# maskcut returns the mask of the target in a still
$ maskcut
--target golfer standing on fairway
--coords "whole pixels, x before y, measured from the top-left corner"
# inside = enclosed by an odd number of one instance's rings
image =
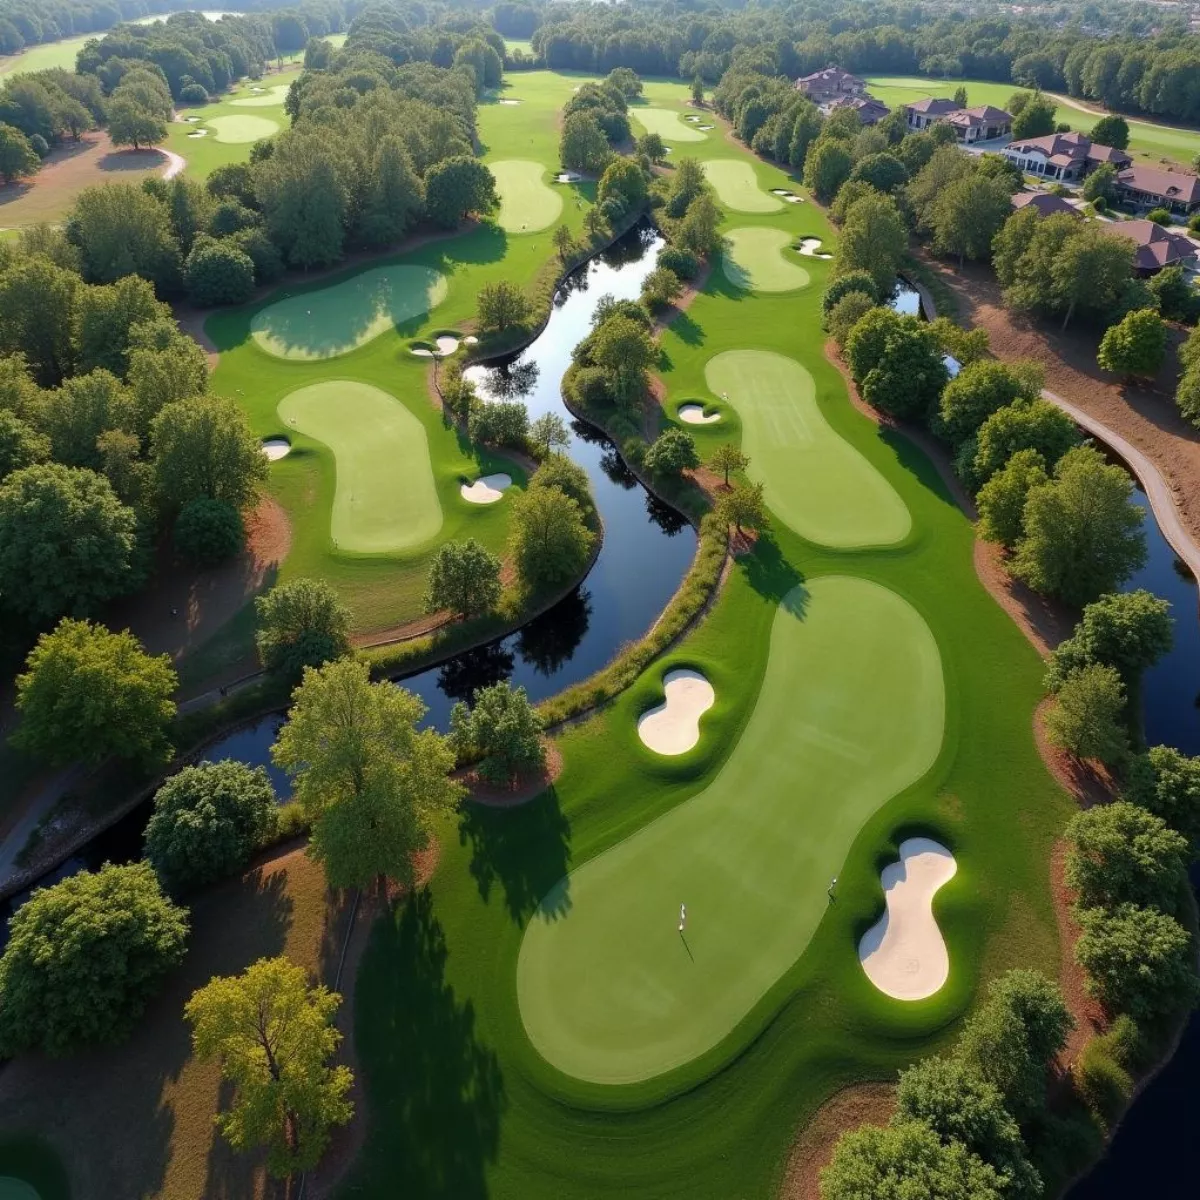
[[[681,935],[684,931],[686,922],[686,904],[681,904],[678,930]]]

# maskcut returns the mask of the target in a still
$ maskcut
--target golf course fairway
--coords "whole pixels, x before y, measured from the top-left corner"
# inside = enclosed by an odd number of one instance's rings
[[[543,900],[524,933],[516,970],[521,1020],[535,1048],[556,1069],[583,1080],[615,1084],[644,1080],[688,1062],[724,1038],[805,949],[829,905],[827,890],[864,823],[887,801],[921,778],[938,757],[943,735],[945,700],[941,662],[934,636],[918,612],[897,594],[869,580],[837,575],[817,578],[787,594],[774,616],[766,673],[753,712],[728,760],[709,787],[562,879]],[[681,903],[687,906],[686,932],[677,931]]]
[[[699,142],[707,140],[708,135],[682,120],[683,114],[671,109],[655,107],[633,107],[628,114],[648,132],[657,134],[669,145],[679,142]]]
[[[907,537],[911,527],[910,511],[892,486],[861,453],[833,430],[818,407],[813,376],[796,361],[770,351],[732,350],[713,357],[705,366],[705,381],[714,394],[729,399],[743,423],[743,449],[750,458],[749,476],[764,485],[764,497],[771,510],[799,535],[812,542],[840,550],[891,545]]]
[[[437,535],[443,518],[434,480],[425,430],[418,419],[396,398],[371,385],[341,379],[314,384],[287,394],[278,405],[278,414],[290,429],[326,444],[336,461],[336,486],[331,515],[331,535],[337,549],[368,553],[394,552],[414,547]]]
[[[543,181],[548,169],[541,163],[528,160],[505,160],[490,164],[501,203],[497,218],[498,224],[508,232],[521,233],[543,230],[557,220],[562,210],[562,196]]]
[[[745,213],[770,213],[783,209],[784,202],[760,187],[753,166],[745,160],[723,158],[706,160],[703,164],[704,173],[716,191],[721,204],[732,210]]]
[[[303,361],[318,360],[338,356],[366,343],[387,330],[423,316],[445,299],[448,288],[446,278],[436,270],[423,266],[395,265],[363,271],[339,283],[277,301],[255,314],[251,322],[252,339],[265,351],[277,357]]]
[[[810,279],[809,271],[785,258],[785,252],[789,251],[792,237],[784,231],[768,227],[741,227],[730,230],[725,236],[725,245],[721,260],[724,273],[729,281],[737,287],[752,292],[778,292],[795,290],[808,286]]]

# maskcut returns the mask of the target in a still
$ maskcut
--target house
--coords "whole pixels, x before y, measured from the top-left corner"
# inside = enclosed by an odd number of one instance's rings
[[[1006,136],[1011,132],[1012,116],[1006,112],[989,105],[964,108],[951,99],[928,97],[905,106],[907,127],[913,131],[922,131],[939,122],[951,125],[960,141],[969,144]]]
[[[828,104],[843,97],[857,97],[865,94],[867,86],[865,81],[833,65],[824,69],[796,80],[794,87],[818,105]]]
[[[1093,144],[1086,135],[1076,132],[1062,134],[1058,133],[1010,142],[1001,152],[1024,172],[1063,182],[1080,180],[1103,163],[1111,163],[1119,172],[1133,162],[1125,152],[1110,147]]]
[[[1018,210],[1028,207],[1032,207],[1043,217],[1055,214],[1066,213],[1075,216],[1081,215],[1075,208],[1062,198],[1049,193],[1026,191],[1022,191],[1012,196],[1011,201],[1014,210]]]
[[[1114,223],[1108,228],[1113,234],[1128,238],[1135,246],[1134,266],[1139,275],[1151,275],[1171,266],[1190,264],[1197,254],[1197,246],[1186,237],[1148,220],[1134,220]]]
[[[862,126],[872,126],[890,115],[891,110],[881,102],[868,95],[858,97],[850,97],[844,96],[830,103],[827,107],[829,111],[845,108],[852,108],[858,113]]]
[[[1119,199],[1136,207],[1150,208],[1164,207],[1173,212],[1189,215],[1200,208],[1200,178],[1191,173],[1170,171],[1138,164],[1119,171],[1117,178],[1117,191]]]

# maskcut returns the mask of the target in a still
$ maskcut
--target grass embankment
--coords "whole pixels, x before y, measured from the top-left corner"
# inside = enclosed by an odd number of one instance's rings
[[[928,79],[912,76],[873,76],[867,78],[870,93],[893,109],[928,96],[951,98],[960,85],[967,89],[969,106],[987,104],[1004,109],[1015,92],[1033,93],[1014,84],[962,79]],[[1127,116],[1130,132],[1129,154],[1150,164],[1163,160],[1189,168],[1200,149],[1200,132]],[[1058,107],[1056,120],[1084,133],[1089,132],[1103,113],[1085,111],[1064,97],[1055,97]],[[1078,102],[1098,109],[1100,105],[1089,102]]]
[[[838,372],[824,359],[819,300],[829,265],[816,260],[810,285],[793,292],[749,293],[713,270],[701,295],[661,336],[666,414],[690,397],[722,410],[721,423],[689,428],[705,456],[757,418],[754,396],[723,408],[705,380],[708,362],[725,351],[763,351],[794,359],[813,379],[813,402],[826,422],[894,489],[913,521],[905,540],[885,549],[836,550],[803,540],[782,520],[740,561],[706,620],[597,716],[560,734],[564,771],[552,790],[518,810],[470,809],[445,825],[441,866],[427,891],[376,928],[359,979],[356,1027],[370,1108],[367,1144],[344,1194],[539,1196],[770,1196],[795,1129],[840,1085],[880,1077],[947,1043],[985,978],[1018,963],[1058,972],[1059,947],[1048,878],[1049,851],[1071,807],[1036,754],[1030,718],[1041,693],[1041,661],[981,586],[972,566],[973,529],[947,493],[933,465],[900,435],[881,429],[851,408]],[[747,1010],[715,1045],[673,1070],[622,1087],[590,1083],[555,1070],[530,1044],[518,999],[516,964],[525,932],[544,896],[556,896],[564,936],[574,927],[574,871],[686,808],[734,768],[739,742],[758,721],[787,721],[786,703],[769,684],[771,631],[783,600],[799,587],[821,591],[829,575],[876,583],[910,606],[936,646],[945,694],[945,728],[931,768],[893,797],[881,797],[851,818],[848,845],[827,855],[839,879],[837,903],[811,909],[817,927],[797,959],[759,975]],[[931,833],[955,852],[959,874],[939,892],[935,910],[950,949],[951,979],[934,998],[910,1005],[889,1000],[868,982],[857,960],[857,939],[883,909],[878,873],[905,835]],[[810,748],[800,736],[779,745],[780,762],[729,795],[721,815],[789,811],[769,829],[783,845],[803,846],[816,827],[802,815],[806,805],[838,807],[843,794],[816,795],[803,767]],[[703,718],[700,745],[677,759],[656,758],[636,738],[636,717],[661,699],[661,674],[675,664],[699,668],[716,685],[717,703]],[[755,224],[837,244],[821,213],[807,202],[769,213],[730,216],[727,228]],[[745,159],[764,194],[797,182],[724,140],[710,139],[696,153]],[[844,661],[816,669],[800,684],[814,703],[837,688],[831,672],[847,669],[870,688],[873,664],[852,668]],[[670,846],[626,884],[631,900],[679,865]],[[736,866],[738,846],[715,847],[712,875],[754,884],[755,862]],[[683,86],[650,83],[646,103],[685,112]],[[913,694],[899,687],[873,722],[880,731],[900,721]],[[808,905],[800,872],[778,887],[773,903]],[[722,930],[739,903],[732,883],[710,918]],[[667,963],[651,962],[642,987],[652,993]],[[658,919],[673,927],[680,895]],[[790,469],[803,473],[805,448],[799,445]],[[590,911],[580,872],[580,913]]]

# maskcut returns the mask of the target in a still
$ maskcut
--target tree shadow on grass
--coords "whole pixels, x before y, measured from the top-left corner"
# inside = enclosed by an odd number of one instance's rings
[[[764,531],[759,534],[752,552],[738,559],[738,566],[749,584],[758,594],[781,605],[794,615],[802,618],[806,612],[808,591],[804,586],[804,575],[787,560],[775,539],[769,532]]]
[[[459,999],[444,973],[449,951],[428,890],[418,891],[405,901],[395,917],[378,921],[362,963],[357,992],[356,1029],[369,1104],[369,1139],[348,1193],[411,1197],[452,1197],[456,1200],[483,1200],[488,1194],[486,1168],[498,1154],[501,1118],[507,1103],[498,1056],[478,1038],[473,1003]]]
[[[542,915],[552,919],[562,916],[571,907],[567,887],[555,888],[568,874],[570,863],[570,823],[561,808],[554,786],[533,800],[516,808],[499,809],[468,803],[460,814],[459,844],[471,844],[472,854],[469,868],[482,900],[489,902],[493,888],[503,889],[503,902],[514,924],[525,924],[546,897],[547,906]]]
[[[698,324],[686,311],[681,311],[673,319],[670,326],[670,332],[676,336],[687,345],[692,346],[702,345],[706,339],[703,327]]]

